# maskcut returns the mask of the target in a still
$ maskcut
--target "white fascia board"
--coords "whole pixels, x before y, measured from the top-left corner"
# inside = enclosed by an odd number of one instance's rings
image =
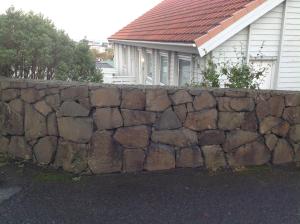
[[[267,1],[243,17],[218,34],[214,37],[202,45],[198,47],[198,50],[201,57],[205,56],[207,54],[238,33],[264,15],[280,4],[286,0],[267,0]]]

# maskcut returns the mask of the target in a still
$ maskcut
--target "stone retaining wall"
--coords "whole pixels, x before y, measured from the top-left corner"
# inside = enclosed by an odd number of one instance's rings
[[[300,161],[300,92],[256,91],[221,89],[202,90],[198,89],[176,89],[176,88],[92,85],[73,83],[25,81],[1,79],[0,127],[0,153],[6,153],[16,159],[28,160],[39,165],[60,168],[73,173],[99,173],[149,171],[171,169],[178,167],[206,167],[210,169],[268,164],[282,164]]]

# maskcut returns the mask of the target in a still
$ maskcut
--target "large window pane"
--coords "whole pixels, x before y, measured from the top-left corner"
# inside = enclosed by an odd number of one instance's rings
[[[146,55],[147,71],[147,77],[151,78],[152,80],[153,76],[153,60],[152,55],[151,53],[147,53]]]
[[[168,57],[164,56],[161,56],[160,65],[160,82],[163,84],[167,85],[168,83]]]
[[[179,60],[179,85],[182,86],[190,83],[191,79],[191,62],[186,60]]]

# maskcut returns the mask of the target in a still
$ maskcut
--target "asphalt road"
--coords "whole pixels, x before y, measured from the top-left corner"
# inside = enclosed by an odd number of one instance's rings
[[[20,168],[12,165],[0,168],[0,192],[17,187],[21,189],[0,202],[0,223],[25,224],[52,224],[56,223],[73,224],[79,223],[116,224],[229,224],[300,224],[300,171],[293,169],[278,169],[272,170],[265,168],[259,168],[238,172],[223,172],[212,174],[199,170],[180,170],[168,172],[124,175],[118,174],[101,176],[85,177],[78,180],[64,174],[50,173],[30,167]]]

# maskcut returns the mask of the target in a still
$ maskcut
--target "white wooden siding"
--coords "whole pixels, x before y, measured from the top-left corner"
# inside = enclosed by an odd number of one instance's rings
[[[286,4],[286,11],[285,26],[283,32],[284,32],[282,44],[281,60],[279,66],[278,89],[300,90],[300,0],[287,0]]]

